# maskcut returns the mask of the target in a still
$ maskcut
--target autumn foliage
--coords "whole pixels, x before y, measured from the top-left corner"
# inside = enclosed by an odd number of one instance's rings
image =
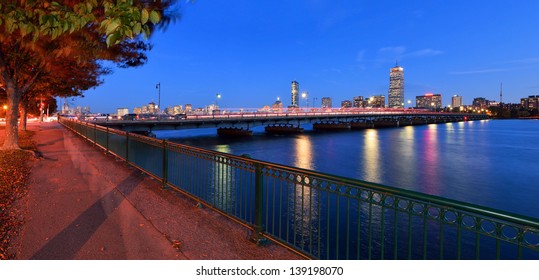
[[[23,213],[21,213],[17,203],[20,203],[20,199],[26,195],[27,191],[27,179],[30,172],[31,163],[34,158],[28,151],[20,150],[11,150],[7,151],[0,151],[0,260],[15,259],[15,253],[12,247],[14,237],[18,236],[23,222]],[[19,139],[19,144],[23,149],[35,150],[35,146],[31,138],[32,132],[20,132]],[[0,144],[4,142],[3,133],[0,133]],[[0,126],[0,130],[5,129]]]

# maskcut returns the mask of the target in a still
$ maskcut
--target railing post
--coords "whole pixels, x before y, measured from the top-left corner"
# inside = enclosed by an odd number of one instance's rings
[[[109,151],[109,128],[107,125],[106,130],[106,152],[108,155]]]
[[[125,159],[128,164],[129,162],[129,132],[126,132],[126,145],[125,143],[126,149],[126,154]]]
[[[162,188],[166,188],[167,187],[168,177],[168,168],[167,145],[167,141],[163,139],[162,144],[163,153],[162,172],[162,182],[163,184]]]
[[[263,244],[267,241],[265,237],[264,239],[263,232],[264,230],[262,222],[263,220],[263,180],[262,167],[260,163],[255,163],[255,190],[254,213],[254,225],[253,227],[254,231],[250,239],[250,240],[259,245]]]

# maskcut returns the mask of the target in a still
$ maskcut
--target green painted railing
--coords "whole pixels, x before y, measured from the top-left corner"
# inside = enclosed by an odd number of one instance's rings
[[[259,241],[269,239],[288,247],[311,258],[324,259],[539,259],[539,219],[532,218],[425,194],[326,174],[183,145],[67,119],[59,119],[62,124],[101,148],[161,181],[164,186],[171,187],[253,230],[252,240]]]

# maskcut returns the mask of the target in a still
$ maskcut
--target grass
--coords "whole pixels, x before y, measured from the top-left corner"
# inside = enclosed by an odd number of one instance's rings
[[[17,206],[17,201],[24,197],[28,193],[27,182],[31,167],[31,163],[34,159],[31,153],[23,150],[16,150],[4,151],[0,150],[0,260],[13,259],[15,258],[12,241],[19,234],[23,221],[21,210]],[[36,150],[35,143],[32,139],[34,133],[30,131],[24,132],[19,130],[19,144],[22,149],[29,150]],[[0,127],[0,146],[3,144],[5,136],[5,127]]]

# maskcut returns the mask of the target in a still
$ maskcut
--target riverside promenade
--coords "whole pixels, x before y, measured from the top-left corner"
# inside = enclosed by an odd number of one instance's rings
[[[42,157],[34,162],[29,180],[29,193],[23,202],[25,222],[17,242],[17,259],[69,260],[74,259],[97,260],[249,260],[255,259],[272,260],[304,259],[274,243],[259,246],[249,241],[250,231],[209,209],[196,207],[196,202],[169,189],[162,189],[159,182],[88,143],[56,122],[48,123],[29,123],[27,128],[36,132],[34,138]]]

